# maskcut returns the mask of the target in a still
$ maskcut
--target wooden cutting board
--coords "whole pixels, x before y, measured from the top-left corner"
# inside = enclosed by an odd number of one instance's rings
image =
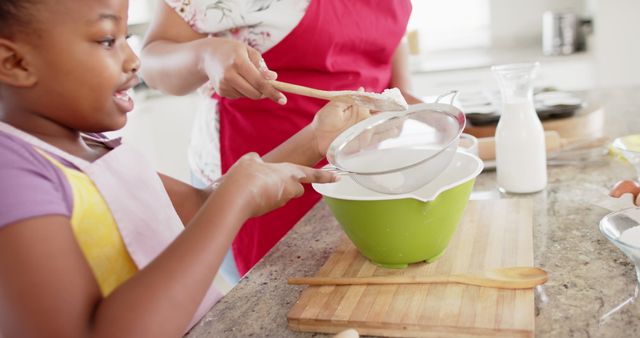
[[[399,285],[315,286],[306,288],[288,314],[289,329],[300,331],[335,333],[347,328],[355,328],[364,335],[408,337],[534,337],[534,290],[511,290],[486,288],[453,284],[433,285]],[[444,255],[433,264],[420,263],[401,270],[385,269],[372,264],[360,254],[345,235],[341,244],[316,274],[316,276],[370,276],[403,274],[410,275],[427,275],[445,273],[461,273],[492,267],[521,266],[533,266],[532,219],[532,201],[527,199],[500,199],[502,200],[469,201],[465,214]]]

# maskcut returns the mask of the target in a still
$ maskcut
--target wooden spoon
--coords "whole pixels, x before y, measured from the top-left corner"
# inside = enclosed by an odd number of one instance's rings
[[[353,103],[372,110],[383,111],[393,111],[406,110],[408,106],[401,93],[397,88],[388,89],[381,93],[374,93],[350,90],[334,91],[328,91],[277,81],[272,81],[273,86],[278,90],[300,95],[322,99],[340,101],[349,103]]]
[[[288,279],[288,284],[299,285],[339,285],[386,284],[420,284],[443,283],[455,283],[487,287],[507,289],[523,289],[532,288],[546,282],[548,278],[547,272],[542,269],[534,267],[508,267],[489,270],[476,274],[463,274],[420,276],[382,276],[360,277],[314,277],[292,278]]]

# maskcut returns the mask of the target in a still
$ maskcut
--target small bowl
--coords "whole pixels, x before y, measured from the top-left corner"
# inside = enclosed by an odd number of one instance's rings
[[[482,170],[482,161],[477,157],[462,151],[456,151],[448,167],[430,183],[417,190],[410,193],[394,195],[379,193],[365,188],[346,175],[338,182],[327,184],[313,184],[313,188],[320,193],[347,235],[362,254],[375,264],[388,268],[404,268],[409,264],[423,261],[432,262],[443,254],[460,221],[469,198],[476,177]]]
[[[620,237],[624,231],[634,227],[640,225],[640,208],[633,207],[611,213],[602,218],[599,224],[599,228],[603,235],[625,254],[633,263],[635,265],[637,281],[635,282],[640,284],[640,246],[634,245],[620,240]]]
[[[463,132],[460,136],[459,145],[458,143],[458,148],[476,156],[478,156],[478,139],[474,136],[470,134],[464,133]]]
[[[599,224],[599,228],[602,234],[628,257],[634,265],[636,274],[636,279],[633,284],[635,284],[635,290],[633,294],[600,317],[600,324],[605,323],[611,316],[627,306],[636,302],[639,294],[640,284],[640,246],[629,243],[621,240],[621,237],[626,230],[636,227],[640,224],[640,208],[633,208],[625,209],[611,213],[602,218]]]

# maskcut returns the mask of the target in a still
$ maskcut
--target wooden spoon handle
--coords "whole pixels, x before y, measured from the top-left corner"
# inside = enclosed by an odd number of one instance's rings
[[[328,100],[330,100],[336,95],[333,93],[328,91],[320,90],[303,86],[273,80],[271,83],[276,89],[290,93],[311,97]]]
[[[562,139],[562,144],[559,150],[565,151],[572,150],[576,150],[593,148],[600,147],[604,146],[610,142],[610,139],[607,137],[581,137],[575,138]]]
[[[288,284],[297,285],[373,285],[396,284],[422,284],[445,283],[455,283],[495,288],[514,289],[525,289],[534,287],[545,282],[547,279],[504,280],[498,279],[491,279],[477,276],[457,275],[452,275],[448,276],[383,276],[361,277],[313,277],[291,278],[288,280]]]
[[[418,277],[420,276],[373,276],[369,277],[309,277],[289,278],[287,283],[295,285],[352,285],[375,284],[408,284],[431,283],[446,283],[450,280],[441,276]]]

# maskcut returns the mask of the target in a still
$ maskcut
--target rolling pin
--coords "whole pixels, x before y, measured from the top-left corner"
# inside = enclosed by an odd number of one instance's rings
[[[578,149],[601,146],[607,143],[608,139],[606,137],[588,138],[576,138],[566,139],[561,137],[557,131],[549,130],[545,132],[545,142],[547,153],[561,150]],[[483,160],[495,160],[495,137],[484,137],[482,138],[478,138],[478,156]]]

